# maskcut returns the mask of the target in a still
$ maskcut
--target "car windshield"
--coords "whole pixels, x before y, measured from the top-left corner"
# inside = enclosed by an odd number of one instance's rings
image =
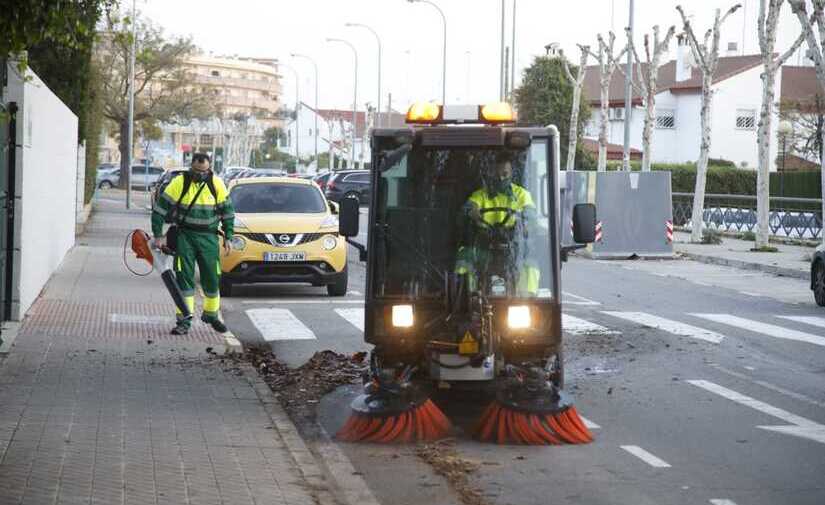
[[[380,168],[381,174],[378,179],[376,215],[376,271],[372,281],[376,296],[441,297],[449,276],[467,273],[472,283],[492,296],[522,296],[548,298],[553,296],[553,272],[548,245],[550,216],[547,201],[547,142],[535,139],[530,149],[508,152],[492,149],[431,149],[415,148],[392,165]],[[511,171],[510,185],[501,189],[495,186],[502,157],[506,157]],[[472,205],[477,208],[475,215],[470,211]]]
[[[294,184],[270,183],[262,183],[258,184],[241,184],[234,187],[229,195],[236,213],[323,213],[327,210],[323,196],[315,186]]]

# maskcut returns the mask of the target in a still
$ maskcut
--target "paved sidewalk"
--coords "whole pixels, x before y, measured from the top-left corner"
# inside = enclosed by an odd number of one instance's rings
[[[223,350],[223,338],[199,322],[189,336],[180,338],[167,334],[174,320],[169,298],[157,276],[139,278],[127,273],[122,264],[122,246],[128,230],[149,225],[146,210],[125,211],[117,192],[100,198],[88,227],[23,322],[11,353],[0,361],[0,504],[336,504],[317,465],[279,405],[251,367],[226,363],[206,349]]]
[[[722,237],[722,243],[717,245],[707,244],[693,244],[689,242],[690,234],[685,232],[675,232],[674,251],[695,260],[703,262],[724,265],[744,269],[761,271],[778,275],[803,279],[810,279],[811,258],[815,248],[782,244],[770,244],[778,249],[776,253],[764,252],[752,252],[753,242],[726,237]]]

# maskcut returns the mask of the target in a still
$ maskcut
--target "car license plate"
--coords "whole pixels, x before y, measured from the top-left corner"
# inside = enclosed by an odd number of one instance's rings
[[[306,252],[265,252],[263,257],[265,262],[287,262],[306,261]]]

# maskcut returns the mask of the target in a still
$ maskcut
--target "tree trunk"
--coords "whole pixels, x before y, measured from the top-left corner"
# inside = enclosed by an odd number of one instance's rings
[[[569,138],[566,170],[570,171],[575,169],[575,158],[577,145],[578,127],[578,122],[582,88],[584,80],[578,79],[574,85],[573,103],[570,120]],[[580,66],[579,75],[584,71]]]
[[[822,241],[823,246],[825,246],[825,149],[822,149],[823,153],[821,156],[821,183],[822,213],[820,219],[820,223],[821,227],[820,232],[820,237]],[[825,128],[821,138],[821,145],[825,145]]]
[[[131,172],[129,165],[130,160],[128,136],[129,132],[129,126],[128,121],[123,120],[119,126],[119,132],[120,140],[119,144],[120,160],[120,175],[118,185],[122,190],[129,187]]]
[[[758,155],[757,185],[756,189],[757,197],[757,229],[755,247],[760,248],[767,247],[769,243],[769,202],[770,194],[769,190],[770,176],[770,138],[773,108],[775,93],[774,89],[775,85],[776,68],[772,64],[765,67],[762,75],[763,91],[759,125],[757,135]]]
[[[602,172],[606,171],[608,134],[608,119],[609,97],[609,93],[610,75],[606,78],[602,74],[601,83],[600,112],[599,146],[597,171]]]
[[[643,139],[643,150],[641,170],[644,172],[650,172],[652,139],[653,133],[653,126],[655,119],[655,100],[653,97],[653,93],[650,92],[646,100],[646,113],[644,123],[642,141]]]
[[[702,234],[707,167],[711,142],[711,127],[710,108],[713,96],[713,92],[711,88],[712,80],[712,73],[706,72],[703,74],[702,101],[700,116],[701,130],[701,141],[699,158],[696,169],[696,179],[692,215],[691,242],[701,242]]]

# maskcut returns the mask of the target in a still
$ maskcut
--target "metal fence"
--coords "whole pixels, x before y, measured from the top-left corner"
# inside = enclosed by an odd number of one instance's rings
[[[779,197],[770,197],[769,229],[774,236],[798,239],[820,239],[823,227],[822,199]],[[733,232],[756,232],[757,224],[756,197],[747,195],[706,194],[703,216],[703,225],[708,228]],[[690,229],[692,224],[693,193],[673,193],[673,217],[675,226]]]

